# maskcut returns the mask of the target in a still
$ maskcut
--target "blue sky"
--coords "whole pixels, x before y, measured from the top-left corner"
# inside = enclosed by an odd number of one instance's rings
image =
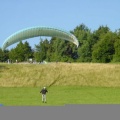
[[[27,27],[40,26],[48,26],[61,28],[66,30],[69,31],[73,30],[75,27],[83,23],[89,28],[93,31],[94,30],[99,29],[97,28],[101,25],[107,26],[106,25],[113,31],[120,28],[120,0],[0,0],[0,48],[7,37],[8,37],[15,32],[16,32]],[[39,37],[27,40],[32,47],[34,49],[34,45],[39,43]],[[13,45],[9,48],[15,47],[15,45]]]

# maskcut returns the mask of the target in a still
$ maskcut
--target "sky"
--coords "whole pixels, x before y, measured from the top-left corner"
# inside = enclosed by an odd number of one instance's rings
[[[97,30],[101,25],[105,26],[107,25],[113,32],[118,29],[120,28],[120,0],[0,0],[0,47],[2,47],[2,45],[7,37],[8,37],[12,34],[22,29],[24,29],[28,27],[41,26],[47,26],[61,28],[67,31],[69,31],[73,30],[78,26],[83,23],[84,24],[92,31]],[[35,44],[39,44],[41,38],[38,37],[27,40],[32,48],[34,48]],[[13,48],[17,45],[15,44],[7,48],[9,49]]]

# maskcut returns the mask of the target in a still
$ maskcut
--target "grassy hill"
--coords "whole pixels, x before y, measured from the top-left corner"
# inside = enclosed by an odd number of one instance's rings
[[[1,62],[0,67],[0,104],[2,104],[5,106],[49,106],[71,104],[120,104],[120,64],[107,64],[85,63],[59,63],[37,64],[27,64],[23,63],[13,64],[2,64]],[[40,91],[43,86],[46,86],[49,92],[48,91],[47,98],[47,104],[42,103],[41,100],[41,95],[39,91]],[[48,87],[51,86],[53,87]]]
[[[29,87],[48,86],[58,86],[56,85],[63,86],[68,86],[68,85],[72,86],[76,85],[83,86],[105,87],[120,87],[120,64],[109,64],[89,63],[58,63],[38,64],[26,64],[22,63],[14,64],[6,64],[0,63],[0,86],[3,87]]]

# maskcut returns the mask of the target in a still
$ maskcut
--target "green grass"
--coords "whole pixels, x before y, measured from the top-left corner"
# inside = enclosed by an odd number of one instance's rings
[[[5,106],[62,106],[66,104],[120,104],[120,64],[110,64],[90,63],[59,63],[37,64],[25,64],[21,63],[15,64],[6,64],[0,63],[0,104],[2,104]],[[41,101],[41,94],[39,93],[40,89],[44,86],[47,86],[45,87],[51,86],[48,90],[50,91],[47,95],[47,104],[43,104]]]
[[[0,104],[2,104],[5,106],[62,106],[68,104],[120,104],[120,88],[115,88],[97,87],[89,87],[71,86],[53,86],[48,89],[49,91],[47,95],[47,103],[42,103],[41,100],[41,95],[39,92],[41,88],[37,87],[17,87],[19,88],[0,87]]]

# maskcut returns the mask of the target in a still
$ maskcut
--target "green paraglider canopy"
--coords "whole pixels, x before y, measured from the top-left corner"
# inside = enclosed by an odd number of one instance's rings
[[[38,27],[33,27],[24,29],[17,32],[8,37],[3,44],[2,49],[4,50],[9,46],[13,44],[22,40],[23,40],[35,37],[41,36],[56,37],[66,40],[67,40],[73,43],[78,46],[79,44],[77,38],[72,34],[71,33],[61,29],[49,27],[45,27],[37,26]]]

